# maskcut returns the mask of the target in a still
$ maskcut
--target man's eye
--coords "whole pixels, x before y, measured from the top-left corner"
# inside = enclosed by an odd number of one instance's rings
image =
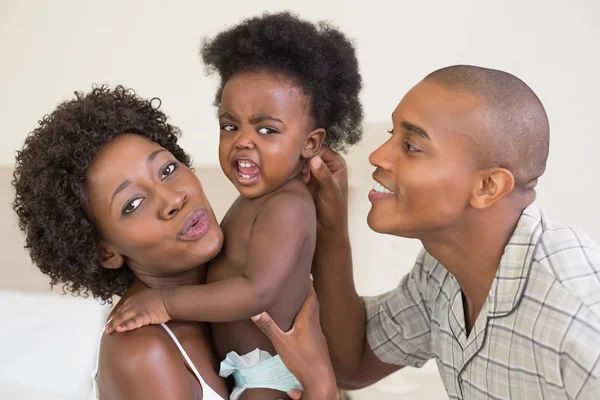
[[[404,141],[404,145],[406,150],[409,152],[420,152],[420,150],[411,145],[408,141]]]

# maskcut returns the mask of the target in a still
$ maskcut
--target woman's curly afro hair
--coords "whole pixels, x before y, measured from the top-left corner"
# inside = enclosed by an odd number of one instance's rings
[[[348,146],[356,143],[362,138],[362,124],[363,112],[359,97],[362,83],[354,47],[351,41],[340,31],[324,22],[315,24],[302,20],[288,12],[282,12],[249,19],[218,34],[213,39],[204,39],[201,48],[201,55],[208,73],[217,72],[221,79],[219,88],[216,94],[215,105],[219,106],[224,85],[234,75],[244,72],[264,70],[282,74],[297,83],[309,97],[312,114],[319,128],[324,128],[327,133],[325,144],[335,150],[342,151]]]
[[[63,283],[63,289],[76,295],[91,296],[110,302],[112,295],[122,295],[132,282],[133,274],[129,268],[111,269],[102,268],[98,261],[99,250],[97,232],[85,212],[86,206],[85,176],[87,167],[102,147],[123,133],[137,133],[157,143],[169,151],[183,164],[190,166],[190,158],[178,145],[179,129],[167,123],[167,118],[160,108],[160,99],[145,100],[136,95],[133,90],[119,86],[112,90],[105,86],[95,88],[88,94],[76,92],[74,98],[59,105],[51,114],[44,116],[38,127],[29,134],[22,149],[17,153],[13,184],[16,191],[13,207],[18,216],[20,229],[26,234],[26,245],[32,260],[42,272],[50,276],[52,285]]]

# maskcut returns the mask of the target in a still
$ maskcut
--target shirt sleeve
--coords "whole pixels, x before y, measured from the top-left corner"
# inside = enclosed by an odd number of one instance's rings
[[[367,324],[367,340],[375,355],[382,361],[389,364],[418,367],[424,365],[426,361],[432,358],[430,316],[423,297],[423,292],[426,288],[424,268],[425,253],[424,249],[419,256],[412,270],[401,281],[397,288],[387,293],[377,296],[363,298],[366,310]]]
[[[566,393],[569,399],[586,400],[595,400],[600,398],[600,318],[583,305],[572,318],[569,328],[561,346],[560,355],[560,369]]]

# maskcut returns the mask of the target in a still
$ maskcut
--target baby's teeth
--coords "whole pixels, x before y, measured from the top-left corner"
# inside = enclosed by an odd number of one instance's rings
[[[252,166],[255,164],[248,162],[242,161],[238,161],[238,165],[241,167],[247,168]]]

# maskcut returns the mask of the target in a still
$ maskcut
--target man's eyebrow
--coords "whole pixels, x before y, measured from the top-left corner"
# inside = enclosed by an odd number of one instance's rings
[[[409,132],[412,133],[416,134],[421,137],[428,140],[431,140],[430,136],[427,133],[424,129],[416,125],[406,121],[402,121],[401,124],[402,127]]]

